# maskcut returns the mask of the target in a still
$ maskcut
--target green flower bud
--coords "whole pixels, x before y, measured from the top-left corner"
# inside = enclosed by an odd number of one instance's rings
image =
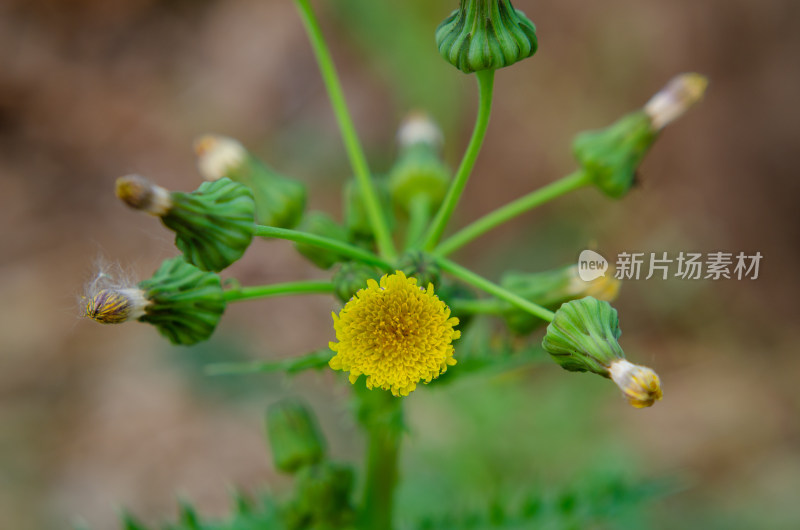
[[[608,273],[591,281],[585,281],[580,278],[576,264],[552,270],[536,273],[506,273],[501,280],[502,286],[527,300],[550,309],[555,309],[565,302],[588,296],[605,301],[613,301],[618,295],[621,282]],[[503,316],[510,330],[516,334],[527,335],[546,321],[508,304],[507,309],[503,312]]]
[[[588,297],[563,304],[548,327],[542,344],[544,349],[566,370],[583,372],[588,371],[612,379],[622,391],[632,406],[639,408],[651,406],[655,401],[662,399],[662,392],[659,378],[652,369],[632,364],[626,360],[624,353],[618,342],[621,332],[619,326],[617,312],[609,304],[591,297]]]
[[[305,207],[307,194],[305,186],[298,181],[281,176],[248,151],[236,140],[222,136],[206,135],[195,141],[195,150],[198,156],[198,167],[205,180],[214,181],[225,177],[245,185],[252,190],[256,206],[256,218],[260,224],[282,228],[293,228],[300,222]]]
[[[600,301],[592,297],[586,297],[581,299],[565,303],[556,312],[553,321],[549,324],[542,344],[544,349],[565,369],[571,371],[589,371],[607,377],[609,376],[609,368],[614,360],[624,359],[624,352],[617,342],[621,332],[618,321],[617,311],[607,302]]]
[[[399,259],[397,265],[397,269],[401,271],[409,278],[413,277],[417,279],[417,285],[422,288],[426,288],[429,284],[433,284],[435,288],[439,285],[441,278],[439,266],[428,254],[420,251],[411,251],[402,255]]]
[[[345,223],[351,237],[357,242],[364,241],[372,241],[374,237],[365,202],[362,196],[359,184],[354,178],[346,183],[344,191],[344,201]],[[374,181],[379,203],[387,218],[388,228],[392,229],[394,225],[394,219],[391,213],[391,200],[386,178],[376,177]]]
[[[679,117],[687,110],[701,99],[707,85],[707,79],[699,74],[682,74],[672,80],[646,104],[644,108],[626,115],[610,126],[599,130],[582,132],[573,141],[573,152],[585,172],[600,190],[612,198],[619,198],[625,195],[634,184],[636,172],[644,157],[657,138],[661,129]]]
[[[220,271],[239,259],[244,253],[252,240],[255,229],[253,196],[246,186],[233,182],[227,178],[202,184],[196,191],[189,193],[168,191],[136,174],[118,178],[116,185],[117,196],[131,207],[160,217],[164,225],[176,233],[176,245],[183,253],[186,260],[203,270]]]
[[[415,201],[424,201],[426,207],[430,210],[438,208],[446,194],[452,174],[449,168],[441,159],[439,152],[442,136],[437,126],[426,116],[417,114],[409,117],[403,124],[398,133],[400,148],[398,159],[389,173],[389,187],[394,203],[407,213],[411,211]]]
[[[142,281],[138,285],[148,302],[144,309],[144,314],[138,320],[153,324],[161,334],[167,337],[173,344],[188,345],[207,340],[215,329],[225,309],[226,305],[220,279],[216,273],[203,271],[179,258],[165,260],[150,279]]]
[[[188,345],[208,339],[213,332],[226,306],[219,276],[212,272],[204,272],[180,258],[165,260],[151,278],[134,285],[119,281],[102,271],[90,285],[88,294],[83,298],[87,301],[83,315],[103,324],[117,324],[133,320],[151,323],[174,344]]]
[[[350,527],[354,522],[355,515],[350,498],[354,482],[353,469],[346,465],[330,462],[324,462],[319,464],[303,468],[297,475],[293,501],[287,508],[285,520],[288,528],[300,530],[309,528],[331,530]]]
[[[378,280],[382,274],[378,269],[369,265],[351,261],[342,263],[340,267],[334,274],[332,280],[336,296],[344,303],[350,300],[358,290],[366,287],[368,279]]]
[[[173,208],[161,218],[165,225],[176,232],[176,245],[183,253],[186,260],[203,270],[220,271],[239,259],[249,247],[255,230],[253,197],[251,192],[247,187],[227,179],[204,183],[195,191],[190,193],[172,192]]]
[[[303,467],[314,465],[321,461],[325,453],[325,441],[319,430],[315,417],[306,405],[296,400],[285,400],[272,405],[267,411],[266,426],[272,450],[275,467],[283,472],[294,473]]]
[[[440,24],[436,31],[436,41],[440,54],[454,66],[467,74],[480,70],[499,69],[531,56],[536,52],[538,45],[535,26],[521,11],[514,8],[509,0],[461,0],[459,8]]]
[[[316,235],[338,240],[344,242],[348,242],[348,233],[346,229],[337,223],[329,216],[322,212],[309,212],[304,218],[300,226],[300,230]],[[295,243],[295,247],[298,252],[320,268],[326,270],[330,268],[336,263],[343,261],[347,259],[333,251],[304,243]]]
[[[636,171],[650,147],[657,138],[657,132],[653,129],[648,115],[640,110],[625,116],[613,125],[601,130],[581,132],[575,139],[573,145],[574,154],[583,169],[599,189],[612,198],[620,198],[626,194],[634,184]]]

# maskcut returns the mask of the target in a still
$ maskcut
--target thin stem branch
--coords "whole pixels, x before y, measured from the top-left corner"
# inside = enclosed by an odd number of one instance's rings
[[[549,322],[553,320],[554,316],[553,312],[543,307],[529,301],[467,269],[443,257],[435,256],[434,258],[440,266],[441,270],[449,273],[455,277],[484,291],[510,303],[515,306],[531,314]]]
[[[386,261],[368,251],[345,242],[340,241],[296,230],[286,229],[261,225],[256,225],[255,236],[275,238],[305,243],[330,250],[364,263],[377,266],[387,271],[394,271],[393,267]]]
[[[567,193],[588,185],[592,182],[585,172],[579,170],[511,202],[475,221],[444,241],[436,248],[435,253],[442,256],[446,256],[492,229],[530,210]]]
[[[479,299],[475,300],[463,299],[456,299],[449,304],[453,311],[462,314],[501,315],[508,306],[503,301],[496,299]]]
[[[331,293],[335,290],[332,282],[318,281],[299,281],[267,285],[235,288],[224,291],[223,295],[224,299],[228,302],[256,299],[285,295],[306,294],[320,294]]]
[[[369,218],[381,255],[390,260],[396,256],[394,244],[385,218],[380,206],[376,189],[372,180],[364,152],[355,129],[334,64],[315,15],[308,0],[295,0],[304,25],[306,29],[340,129],[349,159],[362,193]]]
[[[333,354],[329,349],[325,348],[300,357],[296,357],[275,361],[255,361],[220,363],[209,364],[205,368],[205,373],[210,376],[229,375],[240,375],[283,371],[290,374],[301,372],[310,369],[318,369],[326,366]]]
[[[479,85],[479,106],[474,129],[469,144],[453,181],[428,233],[424,247],[428,250],[433,250],[439,241],[454,211],[471,173],[481,148],[489,122],[492,104],[494,74],[494,70],[477,71],[476,75]]]
[[[405,246],[406,250],[417,247],[430,221],[431,215],[431,204],[429,199],[423,195],[418,195],[410,201],[409,210],[409,221],[407,229]]]

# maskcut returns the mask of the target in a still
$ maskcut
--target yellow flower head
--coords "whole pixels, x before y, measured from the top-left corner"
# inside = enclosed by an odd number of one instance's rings
[[[448,366],[455,364],[452,341],[460,337],[460,331],[454,329],[460,320],[450,317],[450,309],[435,295],[432,283],[425,289],[418,286],[416,278],[407,278],[400,270],[394,274],[382,276],[380,283],[368,279],[366,288],[359,290],[337,315],[333,314],[334,326],[338,343],[330,342],[330,348],[337,354],[328,362],[331,368],[350,372],[350,382],[354,384],[360,375],[366,375],[366,388],[379,387],[397,396],[407,396],[421,380],[428,383],[446,371]]]

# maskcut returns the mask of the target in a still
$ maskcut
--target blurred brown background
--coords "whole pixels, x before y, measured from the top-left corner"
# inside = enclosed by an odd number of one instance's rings
[[[207,515],[225,513],[229,487],[283,489],[287,482],[272,470],[261,434],[261,411],[280,394],[303,393],[316,405],[338,458],[358,458],[361,440],[345,409],[346,387],[333,374],[247,378],[247,384],[202,377],[202,360],[226,355],[278,359],[315,349],[333,338],[329,313],[336,305],[324,296],[251,302],[232,307],[218,329],[219,342],[189,352],[166,345],[151,328],[138,324],[106,328],[78,318],[76,302],[98,256],[123,264],[138,280],[149,276],[162,260],[175,254],[171,236],[155,220],[126,209],[112,197],[115,177],[137,171],[172,189],[191,190],[200,182],[191,148],[194,137],[211,131],[236,137],[282,171],[308,183],[312,206],[340,215],[339,188],[350,170],[305,34],[290,0],[34,0],[5,0],[0,3],[0,427],[0,529],[64,528],[81,519],[98,529],[115,527],[117,508],[124,505],[151,522],[174,516],[176,493],[192,498]],[[484,149],[456,217],[460,224],[573,169],[569,144],[576,131],[602,126],[642,104],[675,73],[697,70],[712,79],[705,101],[664,133],[642,168],[642,185],[621,202],[608,201],[592,190],[582,191],[532,213],[463,249],[458,259],[495,279],[506,268],[533,271],[573,262],[582,248],[595,248],[610,257],[621,251],[762,252],[758,281],[628,281],[617,304],[629,356],[657,368],[665,384],[665,400],[646,411],[630,410],[605,382],[592,389],[589,422],[573,429],[573,437],[602,436],[626,450],[645,476],[681,475],[687,487],[653,508],[662,527],[795,528],[800,524],[800,431],[798,294],[800,250],[800,185],[795,167],[800,137],[799,3],[793,0],[612,0],[607,2],[519,0],[514,3],[538,25],[541,51],[532,59],[497,73],[495,110]],[[453,0],[382,2],[336,0],[316,3],[374,171],[385,171],[392,162],[394,130],[405,112],[419,107],[432,113],[445,129],[447,159],[455,166],[471,131],[475,99],[474,81],[441,61],[432,43],[433,29],[457,3]],[[259,241],[226,274],[246,284],[323,277],[284,243]],[[424,388],[411,398],[412,424],[420,426],[405,457],[410,461],[448,439],[456,427],[438,419],[470,414],[450,399],[426,397]],[[548,365],[515,378],[520,402],[548,408],[566,389],[589,380]],[[511,425],[529,416],[524,408],[506,411]],[[532,441],[546,426],[528,421]],[[575,421],[568,407],[553,425]]]

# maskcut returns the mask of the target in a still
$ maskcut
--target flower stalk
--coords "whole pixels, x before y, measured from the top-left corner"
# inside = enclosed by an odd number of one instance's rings
[[[227,302],[231,302],[265,298],[286,295],[309,294],[329,294],[333,292],[334,286],[331,282],[319,281],[298,281],[259,286],[243,287],[227,290],[223,292],[223,297]]]
[[[361,262],[380,267],[385,270],[392,270],[392,266],[385,260],[368,251],[347,243],[337,240],[295,230],[285,229],[261,225],[256,225],[255,230],[255,236],[282,239],[316,246],[337,252]]]
[[[441,256],[446,256],[459,249],[489,231],[509,221],[514,218],[565,194],[592,184],[585,172],[579,170],[564,177],[507,204],[480,218],[459,231],[437,246],[434,252]]]
[[[490,118],[492,105],[494,78],[494,70],[483,70],[476,72],[479,88],[479,106],[475,126],[467,149],[454,179],[426,237],[424,248],[429,251],[434,249],[439,241],[455,209],[472,171],[484,140]]]
[[[365,467],[365,478],[360,525],[365,530],[392,530],[394,493],[398,478],[398,465],[403,427],[403,405],[402,400],[385,391],[373,391],[357,387],[357,394],[359,402],[359,419],[367,434],[367,451]]]
[[[294,0],[297,6],[308,35],[339,126],[350,162],[363,194],[368,214],[380,253],[385,258],[392,259],[396,252],[387,222],[381,210],[375,186],[372,180],[365,155],[354,126],[334,64],[309,0]]]
[[[436,256],[435,260],[439,265],[442,271],[447,272],[462,281],[508,302],[517,307],[530,313],[531,314],[549,322],[553,320],[555,314],[551,311],[539,305],[533,303],[465,268],[441,256]]]

